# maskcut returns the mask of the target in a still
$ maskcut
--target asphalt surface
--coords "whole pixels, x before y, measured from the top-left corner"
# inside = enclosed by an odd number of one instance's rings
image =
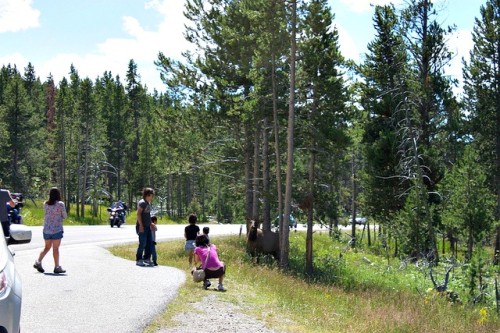
[[[42,227],[32,227],[32,243],[14,246],[16,266],[23,283],[23,305],[21,322],[22,332],[114,332],[141,332],[153,318],[164,311],[170,301],[175,297],[179,287],[184,283],[186,276],[184,272],[170,267],[137,267],[134,262],[113,256],[105,247],[118,244],[137,243],[135,226],[125,225],[118,229],[107,226],[66,226],[61,248],[61,266],[68,271],[63,275],[52,275],[54,265],[51,251],[43,261],[45,274],[38,273],[32,266],[43,246]],[[157,241],[183,238],[183,225],[158,225]],[[239,234],[240,225],[210,225],[210,235]]]

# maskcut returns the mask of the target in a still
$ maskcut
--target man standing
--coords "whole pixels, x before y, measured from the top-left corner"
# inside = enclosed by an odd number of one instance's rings
[[[9,191],[4,189],[0,189],[0,219],[2,226],[3,232],[5,237],[8,237],[10,234],[9,229],[10,231],[10,222],[8,216],[8,210],[7,205],[10,205],[12,208],[15,207],[15,203],[12,198]]]
[[[154,266],[153,262],[150,260],[151,256],[152,235],[151,230],[151,209],[152,211],[151,203],[153,199],[154,195],[154,190],[151,188],[145,188],[143,191],[143,198],[138,202],[137,217],[136,229],[139,239],[139,243],[136,255],[136,265],[141,266]]]

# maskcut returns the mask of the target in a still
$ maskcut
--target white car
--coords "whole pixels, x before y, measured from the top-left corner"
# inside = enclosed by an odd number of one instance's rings
[[[366,224],[366,218],[364,217],[356,217],[355,222],[355,224],[363,225]],[[352,219],[350,219],[349,222],[349,224],[352,224]]]
[[[6,244],[14,244],[29,243],[31,240],[31,231],[26,226],[13,224],[10,229],[10,237],[6,239],[0,230],[0,260],[0,333],[15,333],[20,332],[20,324],[22,297],[22,286],[20,278],[15,268],[13,251]]]

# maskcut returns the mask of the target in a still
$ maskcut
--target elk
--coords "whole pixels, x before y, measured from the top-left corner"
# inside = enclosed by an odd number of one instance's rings
[[[279,258],[279,237],[278,233],[270,231],[259,229],[258,225],[255,221],[251,221],[251,225],[248,233],[247,242],[247,253],[251,255],[253,258],[257,257],[257,263],[259,260],[259,256],[269,254],[273,255],[276,260],[280,259]]]

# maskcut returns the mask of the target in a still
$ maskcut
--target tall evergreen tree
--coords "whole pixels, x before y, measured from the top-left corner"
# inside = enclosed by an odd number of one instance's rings
[[[453,98],[450,81],[444,74],[444,68],[450,61],[452,54],[448,49],[446,43],[446,36],[453,31],[453,27],[444,28],[437,22],[438,14],[431,0],[420,0],[408,5],[402,12],[403,34],[408,51],[410,69],[406,73],[405,79],[404,102],[401,109],[404,120],[401,124],[399,143],[400,151],[404,152],[400,160],[403,174],[409,175],[414,188],[420,196],[417,206],[422,207],[424,211],[421,216],[425,221],[427,235],[423,244],[412,244],[416,247],[412,251],[419,255],[426,254],[438,261],[438,256],[435,229],[439,221],[439,215],[432,216],[430,205],[439,203],[440,199],[435,190],[437,185],[443,177],[446,160],[446,155],[442,148],[444,138],[450,138],[445,134],[446,128],[441,125],[446,123],[448,116],[454,113],[445,108],[454,105],[448,100]],[[420,233],[414,228],[410,228],[409,232]]]
[[[491,188],[496,194],[496,218],[500,220],[500,68],[500,0],[489,0],[480,9],[481,16],[475,20],[472,36],[474,46],[470,53],[470,61],[464,64],[464,91],[466,96],[464,100],[466,109],[470,114],[471,133],[474,140],[476,149],[478,149],[481,163],[486,169]]]
[[[465,236],[467,245],[467,257],[470,261],[472,257],[474,244],[481,242],[487,236],[491,229],[493,220],[493,215],[495,208],[495,201],[492,193],[487,186],[487,178],[483,167],[477,163],[479,159],[479,155],[472,146],[468,146],[465,151],[463,158],[456,163],[451,172],[447,173],[444,183],[443,189],[445,200],[443,218],[446,224],[455,229],[460,231],[461,235]]]
[[[333,21],[333,16],[327,0],[311,0],[304,9],[305,15],[299,26],[302,37],[298,45],[300,61],[298,63],[298,100],[302,106],[299,109],[300,121],[297,125],[303,127],[301,142],[309,152],[308,161],[307,210],[308,208],[306,246],[306,272],[312,275],[313,250],[312,237],[314,218],[315,205],[319,193],[316,182],[321,169],[331,163],[335,145],[339,147],[347,140],[342,140],[343,133],[342,124],[344,117],[344,106],[346,95],[340,69],[343,59],[339,51],[338,36],[337,30],[332,27]]]
[[[399,160],[397,138],[397,133],[398,124],[401,120],[401,115],[396,111],[403,98],[405,68],[407,60],[404,42],[399,32],[399,19],[393,6],[376,6],[373,21],[376,33],[375,39],[369,43],[365,62],[359,70],[364,79],[361,89],[361,102],[366,115],[364,123],[364,136],[363,141],[365,152],[365,163],[364,193],[366,213],[376,218],[379,223],[392,229],[393,215],[403,207],[404,202],[399,195],[405,191],[404,181],[399,176]]]
[[[288,268],[289,262],[289,226],[292,210],[293,173],[294,167],[294,158],[295,148],[294,143],[295,121],[295,103],[296,73],[297,37],[297,0],[291,0],[291,26],[290,39],[291,43],[290,50],[290,83],[289,106],[288,117],[287,140],[287,157],[286,178],[284,204],[284,218],[280,226],[280,266],[283,268]]]
[[[29,186],[30,182],[28,170],[28,166],[24,158],[27,154],[30,146],[30,138],[32,138],[31,127],[34,111],[33,107],[25,88],[24,83],[19,73],[16,73],[9,81],[4,97],[6,102],[5,106],[8,132],[8,138],[11,161],[8,184],[16,191],[20,191],[29,192]]]

